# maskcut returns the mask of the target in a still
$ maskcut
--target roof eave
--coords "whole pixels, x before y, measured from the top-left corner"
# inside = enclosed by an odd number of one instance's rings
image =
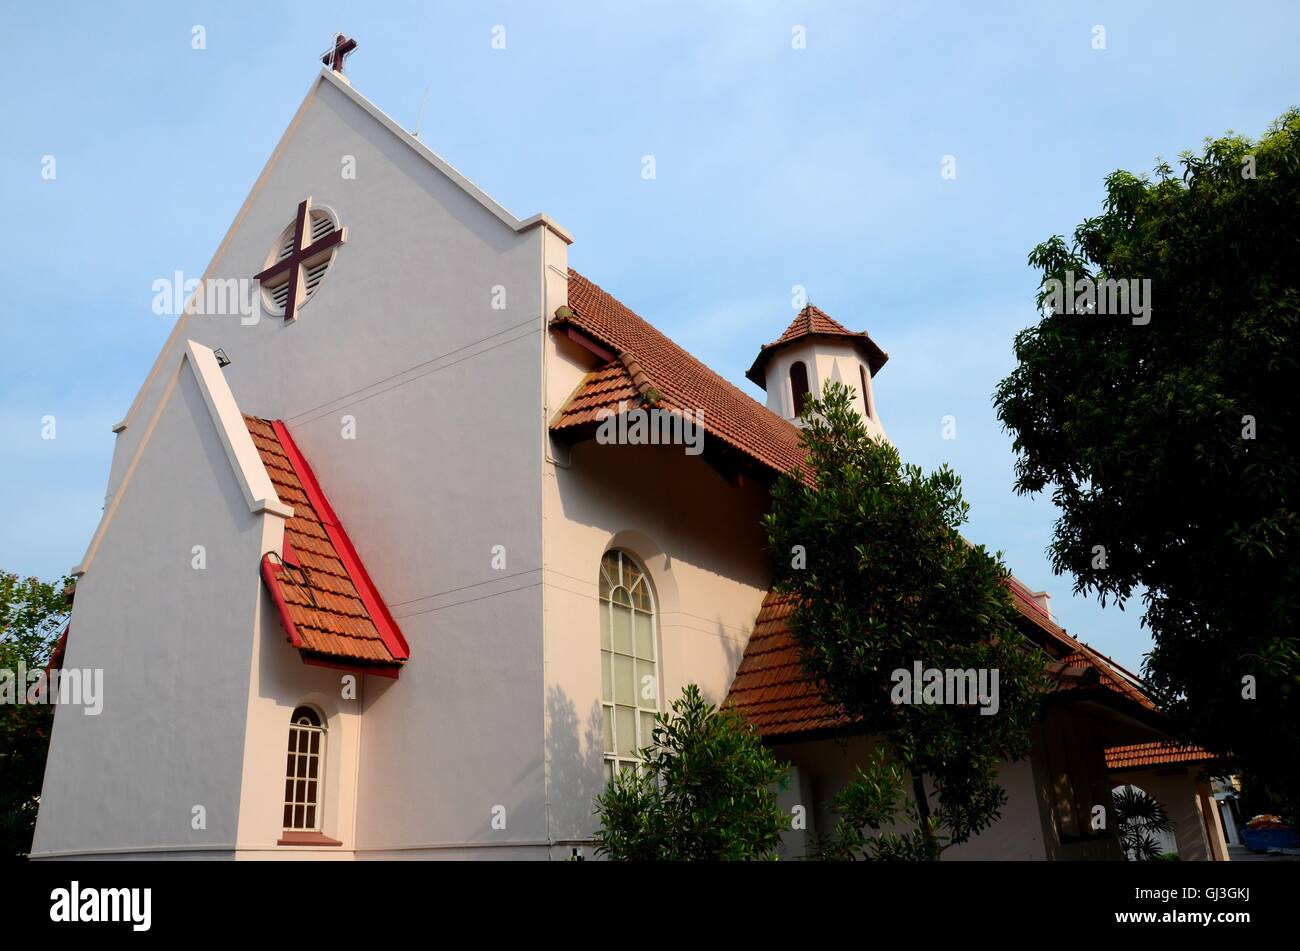
[[[757,357],[745,374],[746,378],[762,389],[766,391],[766,366],[772,355],[782,348],[817,339],[848,342],[864,350],[873,378],[889,359],[888,355],[865,334],[848,334],[808,333],[797,338],[763,345]]]

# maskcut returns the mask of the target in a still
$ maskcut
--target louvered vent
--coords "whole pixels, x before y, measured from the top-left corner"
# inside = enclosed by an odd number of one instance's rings
[[[319,212],[312,212],[312,229],[311,240],[316,241],[334,231],[334,224],[332,219],[326,214]]]
[[[320,282],[329,266],[330,261],[327,259],[319,263],[305,268],[305,291],[308,298],[310,297]]]
[[[321,253],[320,259],[310,259],[304,263],[301,283],[302,287],[300,306],[310,300],[332,262],[334,248]],[[312,209],[310,215],[310,234],[305,244],[310,245],[336,231],[336,224],[333,216],[324,210]],[[287,273],[277,277],[274,283],[264,286],[269,309],[283,315],[288,298],[289,282]],[[290,224],[282,234],[277,246],[275,261],[282,261],[294,254],[294,240],[295,224]]]

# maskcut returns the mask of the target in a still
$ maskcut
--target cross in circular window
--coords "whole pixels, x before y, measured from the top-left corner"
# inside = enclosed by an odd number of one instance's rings
[[[346,242],[346,228],[336,228],[332,217],[322,212],[313,212],[309,195],[299,206],[294,224],[283,234],[273,262],[254,277],[268,291],[276,305],[282,307],[285,321],[295,319],[299,308],[315,289],[332,260],[335,248]]]

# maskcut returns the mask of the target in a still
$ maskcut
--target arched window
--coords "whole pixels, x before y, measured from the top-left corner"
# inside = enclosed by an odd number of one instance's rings
[[[860,364],[861,393],[863,401],[866,418],[870,418],[872,416],[869,395],[868,379],[865,366]]]
[[[790,368],[790,378],[793,396],[794,411],[796,416],[801,416],[808,395],[810,391],[809,386],[807,370],[805,363],[801,361],[795,361]]]
[[[289,732],[284,805],[284,829],[292,831],[319,832],[321,827],[321,789],[324,771],[326,729],[319,714],[312,707],[300,706],[293,711]]]
[[[654,601],[647,576],[631,557],[618,550],[611,550],[603,557],[600,568],[599,593],[601,621],[602,694],[605,776],[608,783],[617,769],[637,766],[639,749],[650,745],[659,696]]]

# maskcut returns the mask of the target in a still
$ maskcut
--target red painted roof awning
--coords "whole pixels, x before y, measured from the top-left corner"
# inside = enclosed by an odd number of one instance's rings
[[[301,652],[305,662],[395,677],[409,656],[408,645],[308,465],[282,422],[245,416],[246,423],[280,499],[293,507],[294,515],[285,522],[283,559],[270,552],[262,558],[261,575],[272,597],[288,641]]]

